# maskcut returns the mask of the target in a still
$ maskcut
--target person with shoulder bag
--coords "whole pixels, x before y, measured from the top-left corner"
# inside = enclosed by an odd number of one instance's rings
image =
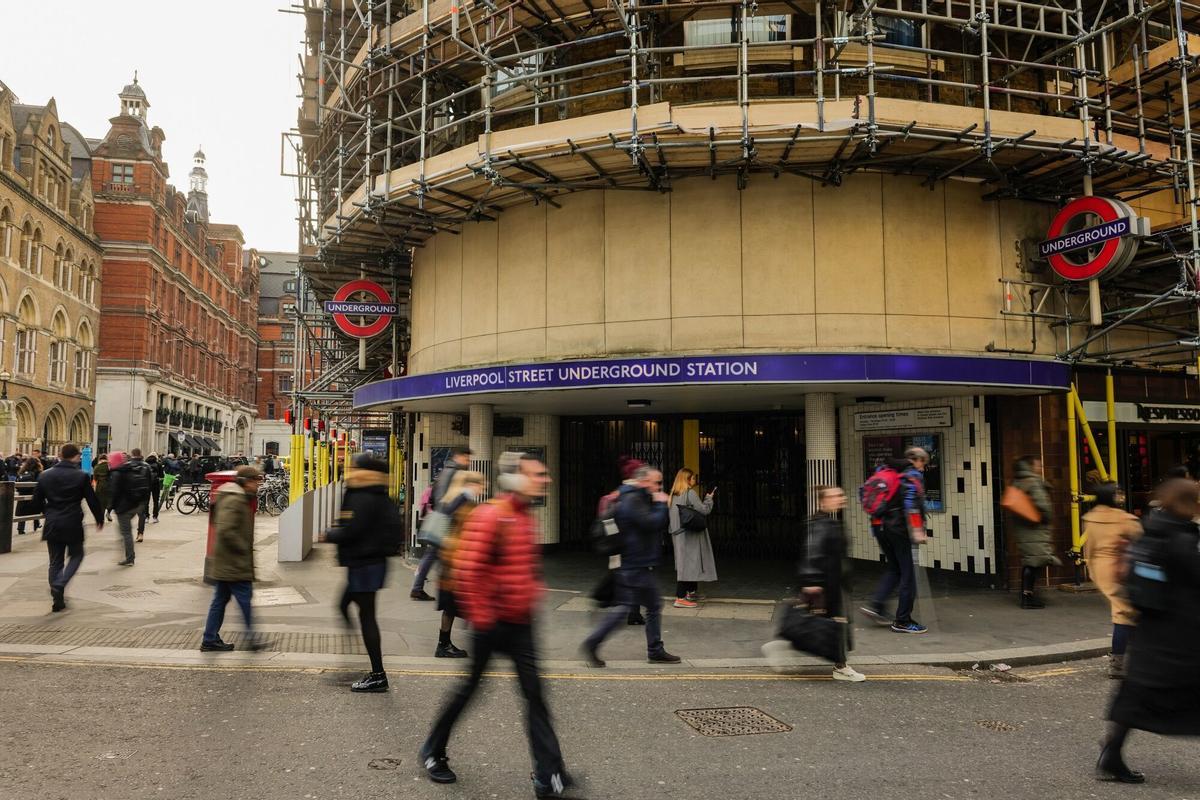
[[[1124,594],[1122,585],[1125,575],[1125,559],[1130,543],[1142,535],[1142,526],[1136,517],[1124,510],[1125,495],[1116,483],[1103,483],[1095,488],[1096,505],[1084,515],[1084,552],[1090,577],[1109,601],[1113,626],[1110,660],[1110,678],[1124,678],[1124,658],[1137,621],[1137,612]]]
[[[930,460],[929,453],[922,448],[913,446],[905,451],[904,458],[882,466],[862,489],[864,508],[876,497],[879,501],[879,508],[867,512],[872,514],[872,529],[886,560],[887,570],[868,604],[860,607],[860,611],[879,625],[889,626],[893,632],[908,634],[924,634],[928,629],[911,618],[916,598],[916,569],[913,547],[926,541],[924,487],[923,473]],[[885,613],[884,604],[893,592],[898,592],[897,609],[893,618]],[[886,487],[885,497],[869,492],[877,485]]]
[[[337,524],[322,534],[321,540],[337,544],[338,562],[347,569],[347,582],[337,607],[345,623],[350,624],[349,608],[352,603],[357,607],[362,638],[371,663],[371,673],[351,685],[352,692],[386,692],[390,686],[383,666],[381,635],[377,620],[376,595],[384,586],[387,573],[387,559],[398,552],[403,535],[403,522],[399,510],[388,494],[388,463],[368,453],[356,455],[346,477],[346,486]]]
[[[437,609],[442,612],[438,643],[434,655],[438,658],[466,658],[469,653],[451,643],[451,635],[454,619],[461,615],[455,596],[455,560],[462,532],[467,520],[479,503],[484,493],[485,479],[482,473],[460,469],[455,475],[442,502],[442,507],[447,517],[447,529],[439,544],[439,575]]]
[[[1052,527],[1052,504],[1048,485],[1043,477],[1042,459],[1028,455],[1017,459],[1013,469],[1014,479],[1010,490],[1021,493],[1014,497],[1006,491],[1007,501],[1002,498],[1002,505],[1010,512],[1009,516],[1022,565],[1022,587],[1020,605],[1021,609],[1043,609],[1046,603],[1036,594],[1036,570],[1048,566],[1061,566],[1061,561],[1054,554]]]
[[[710,537],[707,528],[707,519],[713,508],[714,491],[708,492],[702,501],[697,490],[698,477],[692,469],[682,468],[677,473],[670,494],[668,529],[672,539],[677,576],[675,608],[697,608],[698,583],[716,581],[717,575]]]

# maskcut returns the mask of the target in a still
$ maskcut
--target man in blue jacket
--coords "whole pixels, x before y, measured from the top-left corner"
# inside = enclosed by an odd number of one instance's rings
[[[867,604],[859,608],[861,612],[878,624],[891,627],[893,632],[909,634],[925,634],[928,628],[911,619],[916,597],[916,577],[913,547],[926,541],[924,487],[924,471],[930,460],[929,454],[923,449],[915,446],[907,449],[903,460],[893,466],[901,474],[899,487],[885,508],[879,526],[872,529],[885,557],[887,569],[875,593]],[[885,613],[884,604],[893,592],[899,592],[896,615],[892,618]]]
[[[81,565],[84,555],[84,517],[80,503],[86,502],[99,530],[104,524],[104,512],[95,493],[89,476],[80,470],[81,454],[79,448],[72,444],[66,444],[61,448],[59,461],[41,473],[34,494],[34,505],[44,509],[43,539],[47,542],[49,557],[49,581],[52,598],[52,612],[59,612],[66,608],[64,596],[66,586]],[[69,559],[64,568],[64,558],[69,555]]]
[[[656,572],[664,534],[668,528],[668,495],[662,491],[662,472],[653,466],[643,465],[634,472],[632,484],[625,484],[620,487],[614,518],[621,538],[620,565],[615,571],[615,604],[582,646],[584,658],[590,667],[601,668],[607,664],[597,654],[598,647],[617,627],[625,624],[630,612],[640,606],[646,607],[646,622],[647,658],[650,663],[677,664],[681,658],[667,652],[661,638],[661,595]]]

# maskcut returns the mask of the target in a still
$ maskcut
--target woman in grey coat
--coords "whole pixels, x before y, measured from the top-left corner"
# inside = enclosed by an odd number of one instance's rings
[[[683,468],[678,471],[672,487],[669,511],[669,528],[672,538],[677,574],[676,599],[673,605],[678,608],[696,608],[698,604],[696,599],[697,583],[703,581],[716,581],[717,575],[708,529],[692,530],[685,529],[680,520],[680,507],[687,507],[706,518],[711,513],[713,506],[713,492],[709,492],[701,501],[697,488],[698,476],[691,469]]]
[[[1036,570],[1048,566],[1060,566],[1061,562],[1054,553],[1054,544],[1052,528],[1052,503],[1049,484],[1044,480],[1042,461],[1034,456],[1023,456],[1015,462],[1013,485],[1027,495],[1039,513],[1040,519],[1036,522],[1025,519],[1015,514],[1011,515],[1011,523],[1022,564],[1022,591],[1020,604],[1022,609],[1041,609],[1046,605],[1035,592]]]

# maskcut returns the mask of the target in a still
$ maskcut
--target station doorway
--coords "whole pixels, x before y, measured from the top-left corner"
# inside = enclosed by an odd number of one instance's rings
[[[618,460],[623,454],[659,466],[664,472],[664,491],[668,491],[676,471],[683,466],[698,467],[704,492],[716,487],[715,503],[708,527],[717,556],[756,558],[794,558],[807,514],[804,416],[800,414],[747,414],[687,415],[698,422],[699,465],[685,464],[685,416],[593,417],[565,417],[561,419],[560,540],[564,548],[584,548],[599,498],[619,485]]]

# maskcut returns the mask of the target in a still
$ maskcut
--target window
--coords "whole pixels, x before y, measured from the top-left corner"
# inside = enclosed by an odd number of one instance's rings
[[[127,164],[113,164],[113,172],[112,183],[117,184],[124,184],[131,185],[134,181],[134,169],[133,165]]]
[[[290,350],[286,350],[278,353],[278,365],[292,365],[294,362],[294,352]]]
[[[738,31],[740,24],[736,19],[717,19],[713,20],[688,21],[684,23],[684,36],[686,45],[736,44],[739,40]],[[790,38],[790,15],[763,15],[749,19],[747,29],[749,41],[758,42],[783,41]]]
[[[6,258],[10,258],[12,253],[12,234],[13,230],[10,211],[7,207],[0,209],[0,256]]]
[[[292,392],[292,376],[280,376],[278,380],[278,391],[281,393],[286,394]]]
[[[284,283],[284,293],[295,293],[297,285],[297,282],[294,280],[289,280]]]
[[[82,348],[78,348],[75,353],[74,363],[75,371],[74,382],[75,390],[81,392],[86,392],[90,386],[90,366],[91,354]]]
[[[267,419],[272,420],[276,419],[276,406],[274,402],[267,402],[267,409],[266,413]]]
[[[66,342],[58,340],[52,340],[50,347],[50,382],[58,384],[66,383],[66,367],[67,363],[66,354],[67,347]]]
[[[540,67],[540,54],[524,57],[507,67],[496,70],[494,95],[499,95],[523,85],[518,79],[538,73]]]
[[[280,305],[280,316],[290,316],[294,311],[295,305],[294,301],[288,300],[283,300]]]
[[[18,328],[16,336],[14,353],[15,357],[14,364],[14,372],[28,376],[34,372],[35,366],[36,340],[36,332],[29,328]]]
[[[295,332],[293,328],[284,328],[281,332],[281,341],[289,342],[294,341],[295,337]]]
[[[56,134],[55,130],[53,126],[48,128],[46,140],[48,145],[52,148],[55,147],[56,141]]]

